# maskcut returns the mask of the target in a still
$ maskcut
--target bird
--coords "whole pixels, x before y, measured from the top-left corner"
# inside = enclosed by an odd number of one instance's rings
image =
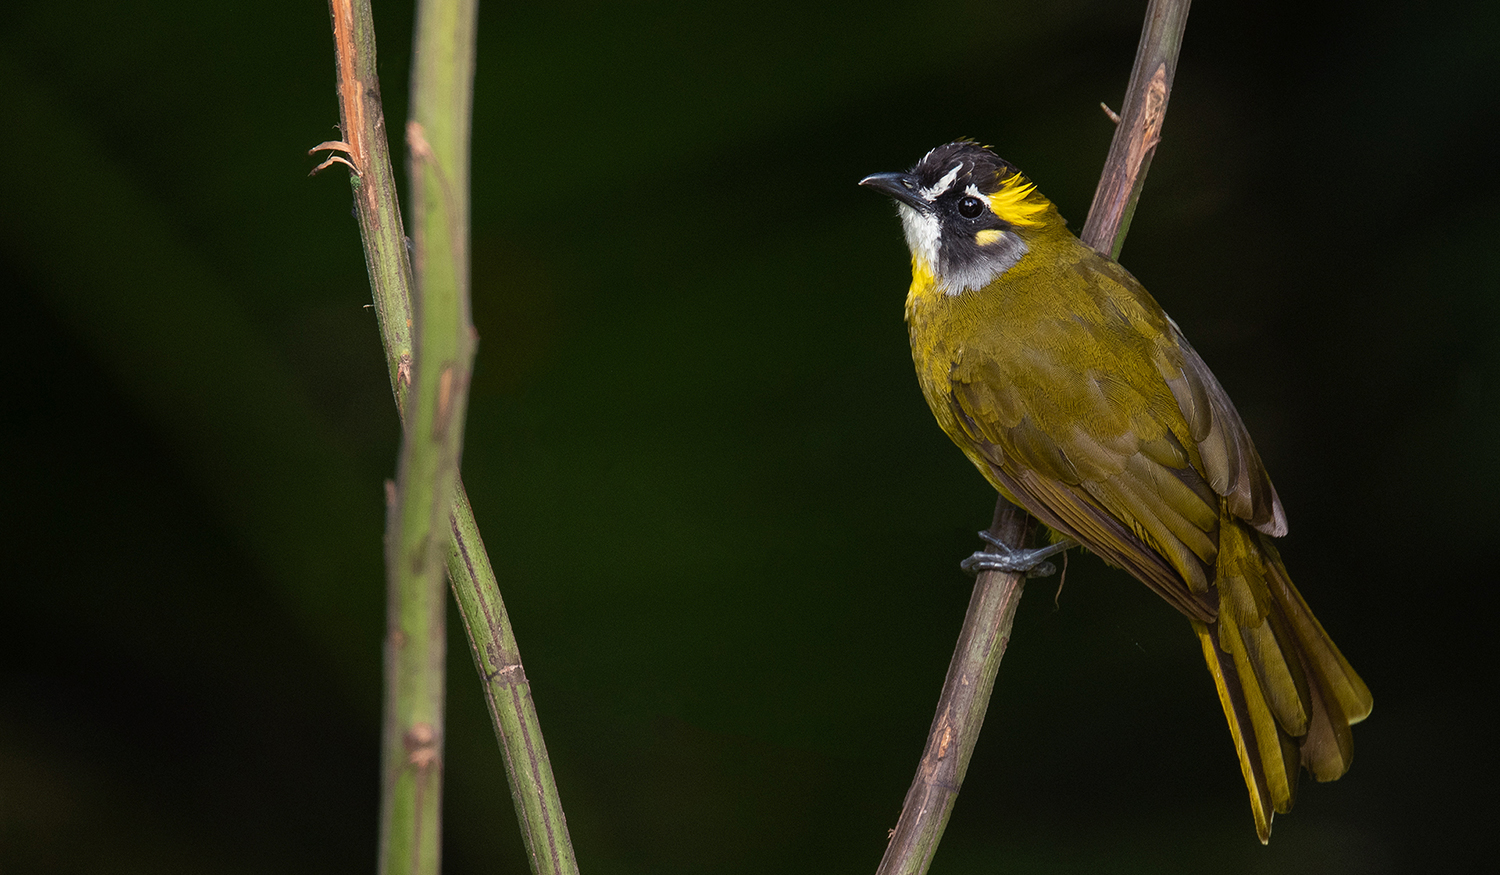
[[[1272,540],[1287,533],[1285,511],[1245,426],[1224,389],[1172,319],[1125,267],[1083,243],[1069,229],[1057,209],[1020,170],[977,141],[962,139],[932,149],[909,172],[873,173],[859,184],[895,199],[913,270],[904,310],[918,382],[938,424],[1002,496],[1046,525],[1053,543],[1026,551],[995,543],[964,562],[966,569],[1045,572],[1047,557],[1077,544],[1131,574],[1187,617],[1200,645],[1233,739],[1260,841],[1268,844],[1274,814],[1291,810],[1301,769],[1323,782],[1344,776],[1352,760],[1352,726],[1370,715],[1373,697],[1297,591]]]

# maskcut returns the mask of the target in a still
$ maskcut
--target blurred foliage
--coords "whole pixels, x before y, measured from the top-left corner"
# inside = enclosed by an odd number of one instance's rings
[[[480,337],[464,475],[517,629],[584,871],[604,873],[871,871],[919,754],[969,588],[956,566],[990,516],[992,493],[932,423],[912,378],[901,315],[907,259],[890,207],[853,184],[962,134],[995,144],[1081,225],[1112,130],[1097,106],[1122,94],[1144,3],[486,4],[481,11],[474,154],[474,314]],[[327,11],[321,3],[16,2],[0,25],[0,275],[12,311],[0,502],[6,633],[0,640],[0,872],[369,872],[375,852],[383,479],[393,470],[397,436],[345,180],[336,172],[304,178],[337,118]],[[1352,772],[1334,786],[1305,782],[1298,806],[1260,848],[1213,689],[1185,624],[1142,586],[1088,556],[1072,556],[1066,586],[1031,584],[966,786],[933,872],[1458,872],[1482,859],[1495,815],[1490,619],[1496,603],[1500,282],[1495,266],[1500,15],[1491,3],[1236,3],[1195,5],[1164,137],[1122,258],[1176,318],[1237,400],[1285,500],[1293,530],[1282,551],[1310,603],[1377,695]],[[463,642],[452,641],[446,856],[449,872],[526,872],[500,762]],[[410,7],[376,5],[389,127],[404,120]]]

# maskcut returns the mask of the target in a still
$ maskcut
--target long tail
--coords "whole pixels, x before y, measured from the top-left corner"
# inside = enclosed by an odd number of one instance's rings
[[[1319,782],[1338,779],[1348,770],[1352,757],[1352,725],[1367,717],[1373,705],[1370,691],[1335,646],[1291,582],[1271,540],[1234,519],[1221,525],[1216,585],[1220,596],[1219,618],[1214,623],[1193,622],[1231,730],[1261,842],[1268,842],[1274,813],[1288,811],[1293,803],[1300,766],[1305,766]]]

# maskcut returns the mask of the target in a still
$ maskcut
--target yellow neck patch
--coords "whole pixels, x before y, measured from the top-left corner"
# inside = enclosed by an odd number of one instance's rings
[[[913,276],[912,287],[914,291],[920,288],[924,289],[936,284],[936,276],[931,264],[924,260],[913,256],[912,263],[912,270]]]
[[[1043,195],[1036,191],[1036,186],[1018,172],[1002,182],[999,190],[988,196],[990,207],[996,216],[1012,225],[1027,227],[1039,227],[1046,224],[1046,214],[1052,205]]]

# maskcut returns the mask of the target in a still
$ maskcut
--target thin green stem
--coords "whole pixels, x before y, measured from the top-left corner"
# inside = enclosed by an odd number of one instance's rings
[[[537,715],[515,637],[467,498],[461,486],[455,496],[452,543],[448,559],[448,570],[493,723],[500,740],[512,796],[534,873],[541,875],[576,875],[578,868]]]
[[[413,348],[410,367],[412,392],[407,395],[402,447],[386,536],[388,580],[387,683],[383,737],[380,871],[385,875],[436,875],[440,870],[446,644],[444,562],[461,449],[474,345],[468,298],[468,136],[474,53],[475,0],[423,0],[418,6],[412,82],[412,118],[407,127],[413,212]]]
[[[920,875],[927,872],[951,812],[973,752],[1023,588],[1022,575],[987,570],[978,576],[922,759],[877,875]],[[1097,250],[1118,254],[1159,137],[1191,0],[1151,0],[1124,106],[1082,239]],[[1026,514],[1002,498],[998,499],[990,534],[1010,545],[1024,543]]]
[[[376,41],[369,0],[330,0],[330,11],[335,38],[341,121],[345,141],[323,144],[312,151],[345,152],[355,172],[351,179],[367,268],[393,392],[403,419],[412,361],[412,272],[386,132],[376,58]],[[328,159],[319,169],[343,158],[338,156]]]
[[[533,871],[541,875],[577,873],[577,867],[533,701],[510,623],[467,496],[455,471],[447,555],[448,572],[499,741]],[[330,0],[337,49],[344,141],[323,146],[347,155],[356,171],[352,184],[392,387],[404,423],[414,371],[411,269],[389,156],[376,67],[375,42],[369,0]],[[449,101],[449,111],[458,111],[467,127],[468,93],[462,99]],[[454,269],[467,287],[467,256]],[[472,59],[472,14],[466,39]],[[466,203],[456,222],[467,228]],[[422,137],[430,147],[432,138],[423,124]],[[466,129],[457,135],[467,142]]]

